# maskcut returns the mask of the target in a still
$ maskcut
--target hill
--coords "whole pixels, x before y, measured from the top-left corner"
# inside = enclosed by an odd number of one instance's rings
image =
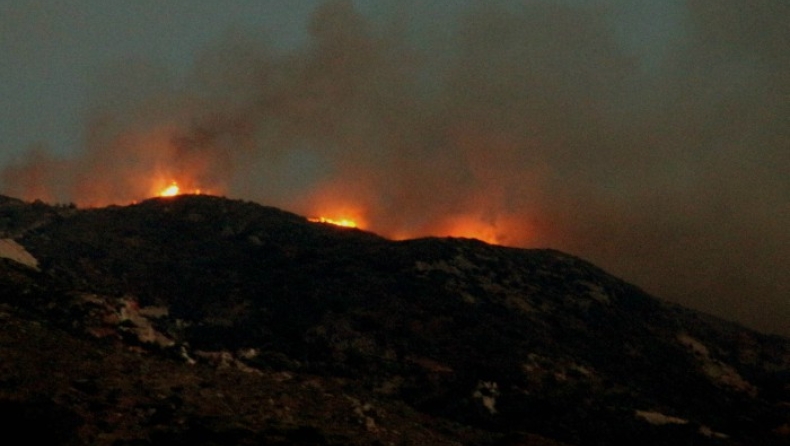
[[[133,205],[86,209],[0,198],[0,229],[5,249],[0,251],[0,412],[14,433],[51,444],[419,444],[423,445],[786,444],[790,441],[790,339],[765,335],[655,298],[581,259],[557,251],[508,248],[468,239],[437,238],[391,241],[365,231],[311,222],[301,216],[252,203],[199,194],[147,200]]]

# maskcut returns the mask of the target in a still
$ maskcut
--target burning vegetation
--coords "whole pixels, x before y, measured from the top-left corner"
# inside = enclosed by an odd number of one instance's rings
[[[170,197],[175,196],[180,194],[180,187],[178,186],[176,182],[172,182],[169,186],[160,191],[158,195],[161,197]]]
[[[179,195],[189,194],[196,195],[200,195],[204,192],[200,189],[183,190],[175,181],[163,189],[162,188],[158,194],[159,197],[171,197]]]
[[[312,217],[307,219],[312,222],[330,224],[343,227],[353,228],[357,228],[358,226],[357,222],[351,219],[345,218],[335,219],[324,217]]]

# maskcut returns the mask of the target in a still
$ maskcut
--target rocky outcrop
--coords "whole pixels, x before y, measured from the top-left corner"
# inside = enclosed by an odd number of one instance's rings
[[[34,269],[38,269],[38,261],[30,253],[25,250],[25,248],[12,239],[0,239],[0,258],[6,258]]]

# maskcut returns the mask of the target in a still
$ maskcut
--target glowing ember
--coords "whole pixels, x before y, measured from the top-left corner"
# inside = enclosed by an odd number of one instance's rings
[[[162,197],[172,197],[180,194],[180,189],[176,182],[172,182],[171,184],[159,192],[159,196]]]
[[[339,226],[353,228],[357,228],[357,224],[354,220],[348,219],[332,219],[324,217],[308,218],[308,220],[312,222],[324,223]]]

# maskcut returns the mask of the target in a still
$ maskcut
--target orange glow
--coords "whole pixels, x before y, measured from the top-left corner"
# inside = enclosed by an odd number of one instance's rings
[[[353,228],[357,228],[358,224],[354,220],[346,218],[337,219],[333,219],[325,217],[315,217],[311,218],[308,218],[309,221],[314,222],[330,224],[343,227]]]
[[[468,215],[458,215],[447,218],[439,228],[434,228],[437,235],[453,237],[471,238],[476,239],[492,244],[500,244],[503,240],[502,228],[492,222],[488,222],[481,218]]]
[[[167,183],[161,181],[157,182],[158,185],[153,187],[150,195],[160,197],[172,197],[187,194],[199,195],[204,192],[200,189],[194,189],[186,190],[176,181],[174,180]]]
[[[163,197],[170,197],[175,196],[180,194],[180,188],[175,181],[170,184],[170,185],[163,189],[159,192],[158,196]]]

